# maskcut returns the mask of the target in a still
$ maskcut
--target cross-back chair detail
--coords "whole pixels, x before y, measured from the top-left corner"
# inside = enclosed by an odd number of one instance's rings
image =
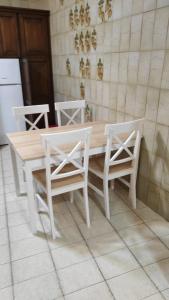
[[[77,124],[77,123],[75,119],[80,113],[80,123],[84,123],[85,117],[85,100],[75,100],[77,101],[72,101],[56,102],[55,105],[55,109],[57,114],[58,126],[61,126],[62,124],[62,116],[64,116],[67,120],[67,121],[66,125]],[[73,110],[74,111],[72,115],[71,115],[66,111],[71,110]]]
[[[88,199],[88,170],[89,150],[90,142],[91,128],[82,128],[84,129],[75,130],[67,132],[48,134],[41,134],[42,142],[45,154],[45,170],[35,171],[34,174],[35,180],[40,184],[43,191],[47,194],[48,204],[48,209],[50,218],[52,234],[53,238],[55,238],[55,229],[53,209],[52,202],[52,197],[64,193],[71,192],[71,198],[72,196],[72,191],[83,188],[84,199],[86,214],[86,221],[89,228],[90,224],[89,208]],[[46,178],[41,181],[40,178]],[[44,180],[46,183],[44,187]]]
[[[105,130],[105,134],[107,137],[106,155],[105,158],[105,167],[107,166],[111,166],[123,163],[130,162],[136,163],[138,154],[138,152],[140,145],[142,130],[142,120],[137,120],[139,121],[135,121],[118,124],[106,125]],[[134,140],[134,151],[130,150],[132,140]],[[122,157],[120,155],[123,153]],[[112,149],[113,147],[113,151],[112,153]]]
[[[37,105],[27,106],[17,107],[13,107],[13,112],[17,123],[17,127],[19,131],[20,129],[20,123],[21,119],[23,121],[30,126],[28,130],[30,131],[33,130],[39,130],[38,126],[37,125],[39,121],[43,118],[44,118],[45,124],[45,128],[48,128],[48,117],[47,113],[49,112],[49,106],[46,104],[42,105]],[[29,115],[36,115],[34,114],[38,114],[37,118],[32,122],[26,117]]]
[[[89,183],[89,187],[91,188],[101,196],[104,197],[105,205],[105,209],[107,218],[110,219],[109,197],[108,184],[109,181],[114,181],[117,177],[125,184],[129,187],[129,194],[132,204],[133,208],[136,208],[136,182],[138,165],[140,144],[141,142],[143,123],[143,119],[139,119],[141,120],[137,120],[118,124],[109,124],[105,126],[105,134],[107,138],[106,151],[105,156],[90,160],[89,171],[90,171],[103,180],[103,192],[90,182]],[[122,177],[130,175],[130,183]],[[132,144],[132,150],[130,149]]]

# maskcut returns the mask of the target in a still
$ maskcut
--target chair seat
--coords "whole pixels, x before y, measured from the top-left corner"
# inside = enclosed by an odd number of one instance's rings
[[[51,181],[51,190],[63,188],[66,186],[68,186],[79,183],[84,182],[84,180],[83,175],[79,174],[77,175],[71,176]],[[36,181],[38,181],[44,189],[45,191],[46,189],[46,169],[42,169],[33,172],[33,175]],[[60,175],[61,173],[70,172],[76,170],[74,166],[72,164],[68,164],[60,171]],[[57,168],[55,167],[52,169],[54,170]]]
[[[93,173],[102,178],[103,178],[104,174],[104,168],[105,156],[98,156],[91,158],[89,161],[89,171],[93,172]],[[115,176],[116,172],[118,174],[117,178],[119,175],[119,173],[124,173],[126,174],[121,176],[124,176],[128,174],[131,174],[133,170],[132,166],[132,162],[126,162],[116,165],[110,166],[109,171],[109,177],[117,177]]]

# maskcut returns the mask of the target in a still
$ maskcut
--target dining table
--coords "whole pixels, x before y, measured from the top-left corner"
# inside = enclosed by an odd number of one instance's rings
[[[48,134],[66,132],[82,128],[92,127],[91,139],[90,143],[89,156],[105,153],[106,147],[105,125],[109,122],[101,121],[96,121],[94,122],[89,122],[81,124],[76,124],[57,127],[46,128],[37,130],[27,131],[23,131],[15,132],[7,134],[10,150],[12,163],[12,167],[14,175],[14,180],[16,191],[16,195],[19,196],[20,194],[20,186],[17,160],[19,156],[20,161],[21,160],[25,175],[26,187],[28,203],[29,217],[30,225],[31,229],[34,234],[37,232],[37,227],[38,217],[35,199],[34,193],[33,174],[33,170],[41,169],[45,167],[45,156],[44,149],[42,143],[41,134]],[[69,148],[69,145],[66,147]]]

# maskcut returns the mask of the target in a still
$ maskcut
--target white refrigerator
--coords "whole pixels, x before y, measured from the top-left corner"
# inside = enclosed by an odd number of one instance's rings
[[[15,106],[22,106],[24,105],[23,100],[22,87],[20,69],[19,59],[0,59],[0,145],[7,144],[8,142],[6,135],[8,133],[17,131],[16,122],[12,112],[12,107]],[[25,124],[23,121],[21,130],[25,130]]]

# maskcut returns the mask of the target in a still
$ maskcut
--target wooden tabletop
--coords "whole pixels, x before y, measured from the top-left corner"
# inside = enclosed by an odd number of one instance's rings
[[[106,144],[106,139],[104,135],[105,127],[106,122],[100,121],[96,121],[98,122],[90,122],[82,124],[71,125],[67,126],[55,127],[50,128],[31,131],[26,131],[11,133],[7,135],[8,138],[10,143],[21,159],[25,161],[26,160],[31,160],[41,158],[45,157],[44,156],[44,152],[42,146],[40,134],[45,133],[52,133],[67,132],[72,130],[77,129],[88,127],[92,127],[92,132],[91,143],[90,147],[93,148],[104,147]]]

